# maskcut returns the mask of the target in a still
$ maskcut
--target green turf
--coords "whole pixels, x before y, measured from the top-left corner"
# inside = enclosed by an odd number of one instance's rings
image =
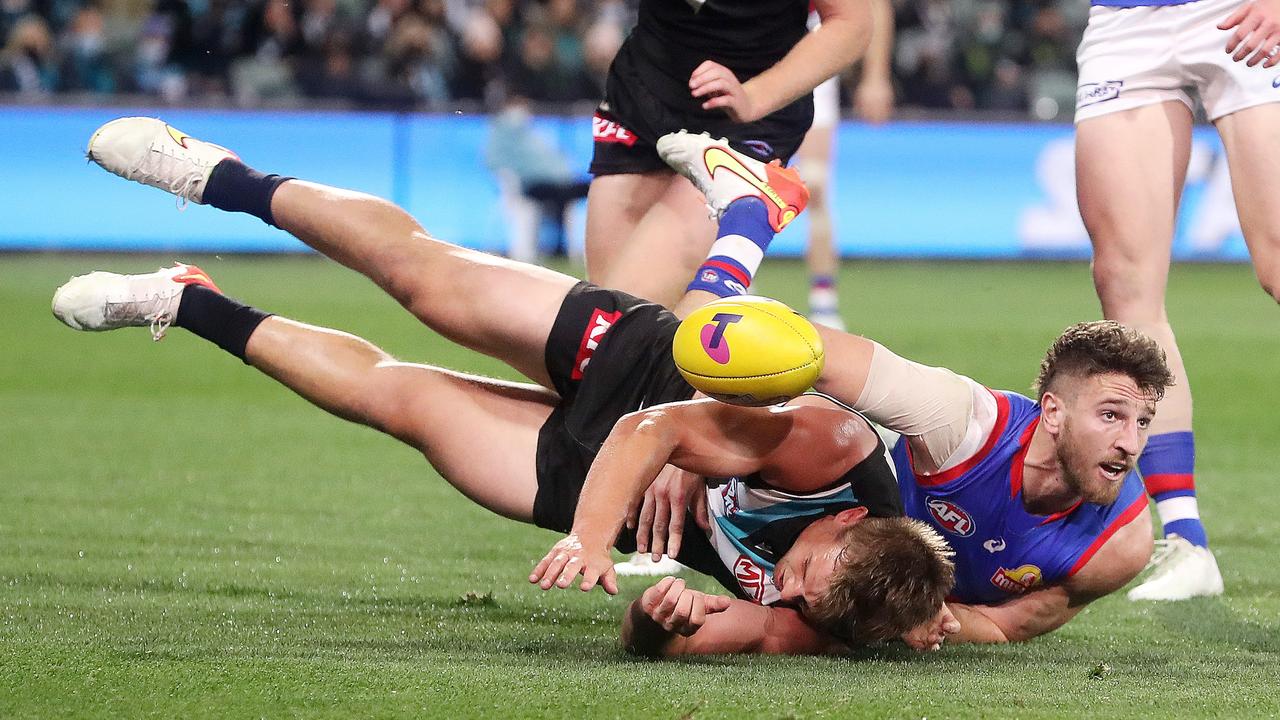
[[[1106,598],[1049,638],[1014,647],[954,647],[924,658],[895,647],[843,659],[718,658],[670,663],[633,661],[616,644],[616,620],[643,582],[624,580],[622,597],[538,592],[523,577],[555,536],[490,516],[450,489],[411,449],[328,417],[203,342],[179,332],[154,345],[142,330],[83,336],[58,325],[47,311],[51,290],[69,275],[97,268],[134,271],[156,266],[156,258],[0,256],[0,650],[0,718],[93,717],[844,717],[1263,717],[1280,715],[1280,580],[1273,574],[1280,496],[1271,455],[1280,444],[1275,410],[1280,372],[1280,322],[1246,267],[1181,267],[1173,274],[1170,306],[1197,393],[1201,502],[1229,590],[1225,598],[1159,606]],[[1025,389],[1044,347],[1065,324],[1098,315],[1084,264],[854,264],[848,265],[841,287],[850,324],[910,356],[952,367],[996,386]],[[422,329],[364,280],[317,258],[206,258],[201,263],[231,293],[281,313],[363,334],[401,356],[494,373],[500,366],[454,349]],[[802,269],[783,261],[766,266],[763,289],[793,303],[803,300]]]

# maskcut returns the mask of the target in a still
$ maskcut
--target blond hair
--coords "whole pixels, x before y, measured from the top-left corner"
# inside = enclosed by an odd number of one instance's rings
[[[842,538],[845,546],[827,592],[809,610],[808,617],[830,633],[844,640],[865,643],[892,640],[936,615],[954,584],[953,551],[942,537],[925,523],[907,518],[869,518],[848,527]]]

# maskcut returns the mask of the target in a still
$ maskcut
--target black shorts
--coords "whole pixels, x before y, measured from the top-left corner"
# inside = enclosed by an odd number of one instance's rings
[[[555,388],[562,399],[539,431],[536,466],[539,486],[532,515],[537,526],[566,533],[571,528],[577,501],[589,467],[617,420],[627,413],[653,405],[691,398],[693,390],[675,368],[670,346],[679,320],[662,306],[617,291],[606,290],[584,282],[574,287],[565,299],[548,338],[545,363]],[[634,549],[634,536],[620,538],[619,548],[628,553]]]
[[[548,339],[545,362],[553,383],[562,399],[540,430],[536,458],[538,487],[532,516],[537,526],[566,534],[571,529],[576,508],[588,470],[617,420],[627,413],[649,406],[688,399],[695,393],[675,368],[671,352],[672,339],[680,321],[665,308],[619,291],[605,290],[584,281],[573,288],[565,298]],[[686,530],[677,560],[694,569],[715,578],[733,592],[742,591],[693,517],[686,516]],[[635,550],[635,532],[624,527],[614,545],[627,554]]]
[[[714,137],[725,137],[734,149],[766,162],[777,158],[786,164],[797,150],[812,122],[813,114],[812,96],[808,95],[758,121],[742,124],[732,122],[722,110],[705,111],[701,107],[702,100],[688,96],[688,74],[683,67],[677,70],[659,67],[640,52],[630,38],[619,52],[610,68],[606,86],[606,97],[593,118],[593,156],[589,171],[594,175],[643,173],[668,168],[657,153],[655,144],[662,135],[684,129],[694,132],[708,132]]]

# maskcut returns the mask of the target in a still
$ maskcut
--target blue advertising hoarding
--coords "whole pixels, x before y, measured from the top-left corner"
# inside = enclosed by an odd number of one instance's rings
[[[94,128],[115,117],[132,114],[159,115],[192,135],[229,146],[254,167],[371,193],[402,205],[438,237],[472,247],[501,252],[508,245],[509,229],[499,184],[482,159],[491,120],[484,116],[367,113],[162,110],[151,108],[56,109],[5,108],[0,117],[0,249],[261,252],[304,250],[299,242],[251,218],[193,205],[180,210],[172,196],[126,184],[84,161],[83,149]],[[990,258],[1088,257],[1089,245],[1075,205],[1072,128],[1058,125],[904,122],[875,127],[846,121],[839,128],[830,198],[837,239],[844,255],[861,257]],[[1174,250],[1176,258],[1236,261],[1248,259],[1235,214],[1224,155],[1212,129],[1197,129]],[[539,118],[534,129],[565,154],[571,166],[585,173],[591,149],[589,118]],[[807,228],[804,215],[776,239],[770,254],[784,255],[801,253]]]

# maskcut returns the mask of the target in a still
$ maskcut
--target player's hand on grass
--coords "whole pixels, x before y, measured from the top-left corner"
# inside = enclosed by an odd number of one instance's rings
[[[1251,67],[1263,63],[1263,68],[1270,68],[1280,63],[1280,0],[1254,0],[1241,6],[1217,26],[1221,30],[1234,30],[1228,39],[1225,51],[1232,55],[1233,60],[1239,62],[1248,58],[1247,65]]]
[[[689,85],[692,97],[705,99],[701,106],[703,110],[723,109],[733,122],[750,122],[760,118],[756,104],[746,89],[731,70],[716,62],[708,60],[700,64],[690,76]]]
[[[618,588],[611,555],[608,548],[586,548],[577,535],[572,533],[556,543],[536,566],[529,577],[529,582],[538,584],[545,591],[553,586],[563,589],[569,587],[578,575],[583,575],[578,588],[586,593],[599,583],[608,594],[618,594]]]
[[[651,553],[654,561],[659,560],[664,553],[674,558],[679,554],[685,525],[686,510],[691,511],[700,527],[705,530],[710,528],[703,477],[667,464],[646,491],[641,506],[634,511],[628,521],[628,527],[636,529],[637,553]]]
[[[640,600],[641,607],[647,616],[666,630],[685,636],[692,635],[705,623],[707,616],[727,610],[730,605],[730,598],[701,592],[686,588],[684,580],[668,576],[644,592]]]
[[[944,602],[937,614],[928,620],[903,634],[902,639],[904,643],[916,650],[923,652],[938,651],[946,637],[960,631],[960,623]]]

